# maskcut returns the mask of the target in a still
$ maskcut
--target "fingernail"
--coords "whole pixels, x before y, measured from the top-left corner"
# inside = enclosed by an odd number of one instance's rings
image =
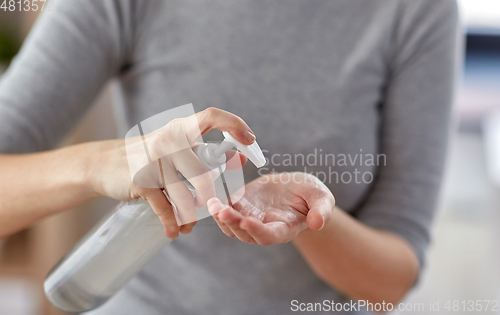
[[[245,138],[249,143],[253,143],[254,142],[256,137],[255,136],[252,131],[248,130],[245,133]]]
[[[323,214],[322,219],[323,217],[323,222],[321,228],[318,230],[322,230],[323,229],[325,225],[325,220],[326,222],[325,217]]]

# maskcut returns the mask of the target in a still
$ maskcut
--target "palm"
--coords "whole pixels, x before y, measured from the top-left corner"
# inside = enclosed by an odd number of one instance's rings
[[[307,226],[306,219],[308,211],[307,206],[297,189],[293,189],[296,185],[279,182],[274,183],[270,182],[263,184],[257,180],[252,182],[245,187],[245,194],[237,203],[233,204],[233,208],[238,211],[245,217],[252,217],[257,219],[266,224],[273,224],[277,227],[280,225],[284,225],[292,231],[297,232],[303,229]]]
[[[246,185],[243,197],[235,203],[224,213],[220,213],[214,216],[222,230],[230,236],[236,236],[244,241],[252,243],[252,239],[259,243],[252,235],[256,233],[264,235],[262,245],[267,245],[287,242],[294,238],[297,234],[308,226],[307,218],[313,204],[319,200],[331,197],[333,208],[333,197],[326,187],[316,178],[306,174],[296,173],[298,176],[293,180],[283,181],[283,174],[275,174],[262,177]],[[219,207],[219,211],[224,209]]]

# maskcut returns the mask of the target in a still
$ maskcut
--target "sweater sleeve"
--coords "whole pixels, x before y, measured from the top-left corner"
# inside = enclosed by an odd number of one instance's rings
[[[127,47],[124,25],[131,25],[127,19],[129,11],[126,1],[112,0],[64,0],[55,2],[52,10],[43,12],[27,38],[20,52],[0,81],[0,153],[22,153],[43,150],[54,147],[71,129],[84,114],[107,81],[118,72],[126,56]]]
[[[408,0],[401,3],[401,14],[393,36],[393,55],[391,59],[390,78],[386,89],[384,102],[381,106],[380,153],[385,155],[385,165],[380,165],[375,184],[363,204],[356,213],[357,219],[374,228],[390,231],[403,237],[413,248],[420,262],[421,267],[424,263],[426,249],[430,241],[430,230],[435,212],[443,172],[451,119],[451,111],[456,71],[457,51],[457,8],[454,0]]]

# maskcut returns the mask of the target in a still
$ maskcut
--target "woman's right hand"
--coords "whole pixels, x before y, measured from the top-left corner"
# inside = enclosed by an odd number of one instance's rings
[[[256,140],[254,134],[244,121],[234,114],[215,108],[209,108],[190,117],[173,120],[161,128],[147,135],[125,140],[114,140],[90,143],[89,151],[89,163],[88,182],[97,194],[120,200],[128,200],[141,198],[148,201],[154,211],[159,217],[164,227],[166,237],[177,238],[180,232],[185,234],[190,233],[197,220],[196,208],[204,208],[210,198],[215,197],[215,189],[212,176],[208,169],[192,150],[196,143],[196,139],[214,129],[228,132],[243,144],[250,145]],[[246,161],[246,157],[232,150],[228,157],[227,169],[241,167]],[[182,173],[195,188],[196,199],[179,177],[178,172]],[[177,208],[177,214],[164,194],[163,188]],[[148,149],[150,164],[144,154],[144,147]],[[143,167],[140,172],[131,175],[131,170]]]

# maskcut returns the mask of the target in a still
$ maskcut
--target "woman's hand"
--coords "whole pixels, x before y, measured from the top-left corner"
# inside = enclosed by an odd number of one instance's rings
[[[238,141],[248,145],[254,142],[255,136],[245,122],[237,116],[228,112],[213,108],[209,108],[190,117],[173,120],[161,128],[149,134],[124,140],[116,140],[93,143],[89,150],[98,154],[91,154],[92,159],[89,175],[89,181],[95,193],[120,200],[141,199],[147,200],[165,227],[165,235],[170,238],[177,238],[179,233],[190,233],[197,220],[196,208],[204,208],[210,198],[215,197],[215,189],[212,176],[208,169],[193,151],[196,139],[214,129],[230,132]],[[232,151],[228,156],[227,169],[241,167],[247,161],[244,156]],[[179,172],[185,176],[194,187],[196,198],[194,198],[189,190],[179,177]],[[163,191],[164,189],[177,208],[172,207]],[[144,154],[146,148],[148,155]]]
[[[263,176],[246,185],[243,197],[232,206],[222,204],[218,198],[213,198],[208,201],[208,208],[214,217],[219,226],[226,235],[237,238],[244,242],[266,246],[290,241],[300,232],[308,227],[313,230],[319,230],[327,223],[335,204],[334,197],[327,187],[317,178],[309,174],[303,173],[282,173]]]

